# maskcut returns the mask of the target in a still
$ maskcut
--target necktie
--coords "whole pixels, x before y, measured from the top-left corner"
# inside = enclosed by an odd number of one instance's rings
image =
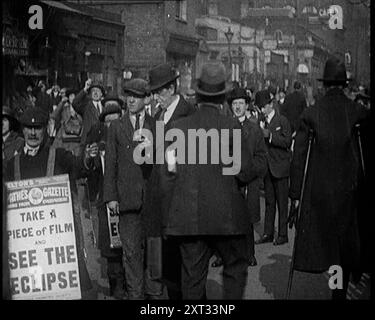
[[[167,110],[166,108],[164,109],[162,109],[162,111],[159,117],[160,122],[161,121],[164,121],[164,116]]]
[[[140,128],[140,114],[137,114],[136,117],[135,127],[135,131],[139,130]]]

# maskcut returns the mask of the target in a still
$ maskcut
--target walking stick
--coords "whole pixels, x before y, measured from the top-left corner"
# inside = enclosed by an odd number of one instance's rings
[[[361,164],[364,177],[365,175],[365,167],[363,153],[362,145],[361,141],[360,128],[360,124],[356,124],[355,126],[357,130],[358,140],[359,149]]]
[[[289,299],[290,295],[293,278],[294,273],[294,269],[295,251],[298,233],[301,210],[304,192],[309,162],[311,147],[312,140],[313,136],[313,130],[311,129],[309,130],[308,145],[308,149],[305,162],[304,173],[302,183],[301,191],[298,208],[295,226],[295,237],[293,247],[292,259],[289,274],[288,284],[287,288],[286,299]]]

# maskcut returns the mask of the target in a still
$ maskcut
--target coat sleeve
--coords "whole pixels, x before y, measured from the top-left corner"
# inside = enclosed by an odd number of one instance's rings
[[[272,138],[270,144],[275,147],[283,148],[284,149],[288,149],[291,147],[292,141],[292,135],[291,128],[289,122],[285,117],[281,116],[280,120],[281,124],[281,130],[276,131],[272,132]]]
[[[307,154],[309,141],[309,134],[310,128],[307,117],[304,112],[301,116],[300,124],[299,128],[296,133],[294,149],[293,155],[290,172],[290,182],[289,197],[293,200],[299,200],[300,198],[303,178],[304,172],[305,162]]]
[[[244,130],[241,130],[241,167],[240,171],[236,176],[239,180],[241,182],[246,184],[250,182],[252,178],[253,174],[253,160],[252,151],[247,140],[246,135]]]
[[[74,99],[72,105],[75,111],[82,116],[84,114],[86,106],[87,105],[89,101],[87,93],[83,90],[82,89]]]
[[[104,179],[103,190],[103,201],[106,203],[112,201],[119,201],[119,197],[117,187],[117,178],[118,154],[118,149],[116,129],[117,128],[116,124],[112,123],[108,128],[108,132],[106,144],[105,161]]]
[[[254,127],[252,130],[249,143],[250,150],[252,157],[253,161],[252,169],[249,176],[250,182],[258,178],[261,178],[265,176],[267,169],[267,161],[266,154],[267,156],[267,151],[262,132],[259,127]]]

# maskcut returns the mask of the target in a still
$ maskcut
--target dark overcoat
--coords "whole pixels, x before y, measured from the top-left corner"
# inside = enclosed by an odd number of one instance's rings
[[[258,124],[246,119],[243,124],[243,130],[245,134],[245,138],[249,146],[252,158],[252,166],[249,177],[250,181],[247,185],[247,203],[251,221],[253,223],[260,222],[260,188],[261,182],[265,175],[267,171],[267,151],[266,146],[264,140],[263,134]]]
[[[90,130],[94,124],[96,124],[99,120],[100,113],[95,106],[92,100],[87,93],[82,89],[77,95],[73,101],[72,105],[75,111],[82,116],[82,128],[81,141],[82,147],[86,140],[87,135]]]
[[[147,182],[152,172],[152,164],[139,165],[134,161],[133,156],[134,151],[138,144],[137,142],[133,141],[134,129],[129,117],[128,110],[121,119],[114,120],[109,127],[106,144],[103,201],[106,203],[112,201],[119,201],[120,211],[134,211],[143,208],[145,198]],[[155,120],[146,113],[143,128],[155,133]]]
[[[99,231],[98,238],[98,247],[101,252],[101,255],[108,258],[121,257],[122,253],[122,249],[118,248],[114,249],[110,248],[110,240],[109,229],[106,205],[103,200],[103,186],[104,180],[103,167],[100,155],[99,153],[94,159],[94,165],[88,176],[89,193],[90,201],[94,201],[98,212]],[[108,127],[105,126],[103,122],[99,122],[94,125],[88,133],[86,143],[89,144],[106,142],[108,131]]]
[[[314,136],[302,204],[301,211],[300,224],[296,240],[295,263],[295,269],[308,272],[322,272],[328,270],[331,265],[339,265],[354,269],[358,268],[359,256],[359,241],[357,217],[357,190],[359,167],[358,147],[355,137],[355,124],[366,116],[366,111],[350,100],[345,96],[342,90],[337,88],[329,90],[326,94],[316,105],[305,110],[301,117],[301,123],[296,136],[294,153],[291,168],[290,199],[299,199],[301,190],[305,161],[307,153],[309,129],[313,130]]]
[[[290,149],[292,142],[292,135],[290,126],[289,122],[286,117],[280,115],[275,112],[275,114],[272,119],[268,127],[269,130],[272,135],[271,141],[270,143],[269,137],[265,139],[267,150],[267,156],[268,166],[271,173],[273,177],[278,178],[284,178],[289,176],[290,170],[291,153]]]
[[[180,236],[203,235],[244,235],[250,233],[251,221],[248,212],[245,199],[241,192],[238,177],[243,175],[242,181],[247,182],[245,173],[241,171],[239,175],[223,175],[223,168],[231,165],[225,165],[219,155],[219,164],[210,164],[211,143],[207,142],[207,164],[199,164],[199,148],[197,147],[196,154],[197,164],[177,163],[177,172],[174,176],[174,186],[171,192],[171,200],[168,211],[163,212],[163,231],[165,235]],[[202,129],[206,131],[216,128],[219,132],[220,147],[222,142],[221,130],[227,129],[230,134],[228,146],[231,155],[233,151],[233,129],[239,129],[241,140],[241,167],[251,168],[252,164],[249,149],[242,134],[241,127],[237,120],[220,114],[220,110],[215,104],[200,104],[199,109],[191,116],[179,120],[174,123],[173,127],[180,129],[187,138],[189,129]],[[188,156],[188,142],[186,142],[185,156]],[[218,146],[217,151],[222,150]]]
[[[297,91],[293,91],[295,92],[286,95],[285,99],[284,104],[280,105],[280,114],[284,115],[289,121],[291,126],[292,134],[298,128],[299,124],[299,120],[300,116],[304,110],[307,106],[306,104],[306,100],[302,92]]]

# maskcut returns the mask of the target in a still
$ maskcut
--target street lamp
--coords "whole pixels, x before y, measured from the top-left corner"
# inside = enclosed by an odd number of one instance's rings
[[[228,42],[228,47],[229,59],[229,63],[230,69],[232,72],[232,64],[231,49],[230,45],[234,34],[229,26],[228,29],[225,33],[226,38]]]

